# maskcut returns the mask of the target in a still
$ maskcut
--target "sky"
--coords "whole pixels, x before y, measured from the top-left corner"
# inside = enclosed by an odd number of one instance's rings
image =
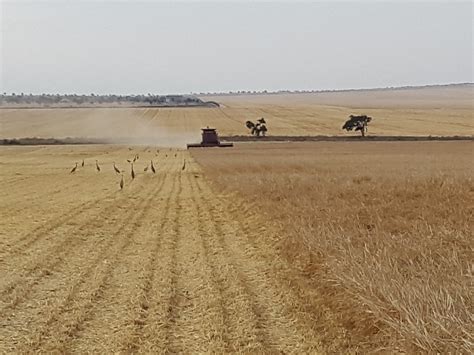
[[[364,88],[473,82],[473,6],[471,2],[449,1],[442,2],[376,1],[289,2],[253,1],[223,2],[141,1],[10,1],[0,0],[1,57],[0,92],[103,94],[158,94],[202,92],[222,92],[244,90],[307,90]]]

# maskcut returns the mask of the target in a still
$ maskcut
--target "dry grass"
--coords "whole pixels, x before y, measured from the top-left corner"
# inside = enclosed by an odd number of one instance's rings
[[[224,191],[235,191],[247,201],[256,204],[262,214],[263,224],[272,231],[267,235],[279,235],[278,250],[298,271],[302,281],[296,286],[306,288],[312,308],[329,309],[329,315],[320,314],[317,322],[329,350],[336,339],[344,336],[346,349],[357,351],[459,352],[470,353],[474,350],[472,262],[474,258],[472,241],[473,219],[472,142],[380,143],[343,143],[243,144],[232,150],[194,150],[193,155],[216,184]]]

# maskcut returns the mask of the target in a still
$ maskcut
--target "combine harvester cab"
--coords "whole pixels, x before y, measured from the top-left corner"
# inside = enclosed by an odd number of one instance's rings
[[[233,147],[233,143],[222,143],[220,142],[217,134],[216,129],[207,127],[202,129],[202,143],[187,144],[187,149],[191,148],[212,147]]]

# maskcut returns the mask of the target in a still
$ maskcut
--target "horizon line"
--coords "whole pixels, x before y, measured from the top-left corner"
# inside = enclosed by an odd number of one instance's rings
[[[360,91],[394,90],[407,89],[413,89],[433,87],[455,86],[468,85],[474,85],[474,82],[453,82],[449,83],[424,84],[418,85],[406,85],[394,86],[359,88],[326,89],[286,89],[270,90],[266,89],[258,90],[240,90],[218,91],[197,92],[177,93],[133,93],[124,94],[112,93],[96,93],[92,92],[87,94],[83,93],[55,93],[49,92],[37,93],[13,92],[9,93],[1,89],[1,96],[21,96],[22,93],[25,96],[55,95],[64,96],[74,95],[85,96],[109,96],[113,95],[118,96],[145,96],[149,95],[156,96],[179,95],[185,96],[187,95],[202,96],[225,95],[255,95],[262,94],[266,95],[283,93],[288,94],[305,94],[316,93],[337,92]]]

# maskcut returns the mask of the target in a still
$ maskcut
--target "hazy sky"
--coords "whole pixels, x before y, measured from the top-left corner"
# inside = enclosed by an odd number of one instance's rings
[[[461,82],[473,82],[473,11],[471,2],[298,2],[238,2],[228,3],[133,1],[1,1],[1,65],[0,90],[8,92],[43,93],[180,93],[235,90],[324,89],[359,88]]]

